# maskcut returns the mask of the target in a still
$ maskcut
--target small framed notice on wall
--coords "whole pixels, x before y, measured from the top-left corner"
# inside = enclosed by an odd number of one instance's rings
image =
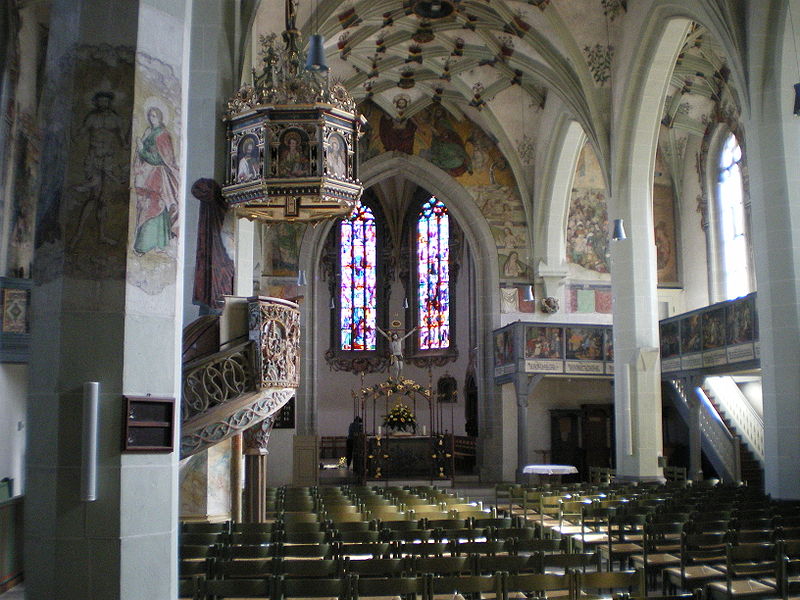
[[[175,398],[135,397],[126,396],[124,400],[124,414],[122,448],[123,452],[172,452],[174,448],[173,442],[174,432]]]

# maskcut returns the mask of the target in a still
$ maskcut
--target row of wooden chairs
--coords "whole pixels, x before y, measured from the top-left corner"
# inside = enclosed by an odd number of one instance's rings
[[[431,574],[381,578],[363,578],[354,572],[343,578],[295,579],[272,575],[257,578],[235,579],[210,579],[198,577],[185,581],[180,592],[180,597],[196,600],[219,600],[223,598],[269,598],[276,600],[291,598],[335,598],[339,600],[357,600],[362,597],[412,597],[422,600],[427,600],[459,594],[466,598],[493,598],[503,600],[524,596],[530,598],[559,595],[568,600],[590,600],[601,597],[604,592],[622,592],[634,598],[644,598],[647,592],[642,571],[606,572],[570,572],[562,574],[515,573],[499,572],[489,575],[467,575],[435,576]]]
[[[339,556],[333,559],[324,558],[311,560],[289,559],[281,557],[263,558],[233,553],[228,555],[210,556],[202,561],[195,561],[182,574],[183,578],[200,575],[212,578],[248,578],[271,575],[311,578],[328,577],[341,577],[353,572],[363,577],[387,577],[431,573],[438,576],[460,574],[491,574],[497,571],[507,571],[513,573],[563,573],[569,570],[598,571],[599,564],[597,554],[554,554],[534,553],[530,555],[503,555],[469,554],[454,556],[437,556],[409,555],[402,557],[377,557]]]

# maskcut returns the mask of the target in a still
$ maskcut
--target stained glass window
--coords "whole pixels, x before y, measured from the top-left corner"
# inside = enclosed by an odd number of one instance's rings
[[[445,204],[432,196],[422,207],[417,222],[417,235],[418,339],[419,349],[424,350],[448,348],[450,343],[450,324],[449,311],[450,307],[449,272],[449,218]]]
[[[343,220],[341,224],[340,243],[340,266],[341,270],[340,299],[340,337],[342,350],[353,351],[376,350],[376,227],[374,215],[368,206],[359,203],[349,218]]]
[[[742,151],[735,136],[730,134],[723,147],[720,158],[720,174],[718,186],[723,269],[726,299],[732,299],[750,293],[750,288],[748,250],[746,234],[746,224],[741,167]]]

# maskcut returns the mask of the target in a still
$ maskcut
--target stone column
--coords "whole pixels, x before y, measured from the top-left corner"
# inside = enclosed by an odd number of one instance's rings
[[[264,522],[266,518],[266,485],[268,445],[269,438],[274,422],[273,417],[268,417],[261,422],[245,431],[244,436],[245,471],[245,484],[243,506],[243,521],[248,522]]]
[[[28,440],[25,542],[26,596],[30,598],[147,600],[177,597],[178,451],[121,453],[124,396],[180,397],[181,322],[185,178],[183,137],[185,125],[183,66],[186,1],[57,0],[52,3],[43,113],[44,138],[34,265],[31,383],[28,405]],[[81,389],[84,381],[100,382],[97,500],[81,502]],[[177,444],[177,422],[172,442]]]
[[[542,379],[542,375],[533,376],[522,373],[517,373],[514,381],[517,404],[517,461],[516,480],[521,483],[525,481],[525,476],[522,472],[523,467],[530,463],[529,455],[528,424],[528,410],[529,398],[534,389]]]
[[[800,371],[797,367],[800,360],[800,278],[797,273],[800,259],[800,171],[796,166],[796,158],[800,152],[799,119],[793,113],[793,84],[797,82],[796,48],[798,35],[788,23],[790,8],[796,22],[800,9],[796,1],[782,3],[770,2],[767,6],[748,6],[745,18],[748,31],[748,80],[764,82],[753,86],[749,99],[751,107],[743,128],[746,133],[745,157],[747,162],[752,211],[751,219],[755,267],[763,390],[765,457],[765,491],[777,500],[800,499],[800,478],[796,475],[800,458]]]
[[[687,380],[687,387],[686,394],[689,407],[689,480],[696,482],[703,480],[702,461],[702,450],[701,413],[702,409],[701,402],[695,390],[700,383],[699,378],[690,376]]]
[[[662,476],[657,458],[662,454],[661,407],[659,340],[656,301],[655,245],[653,239],[652,215],[647,207],[638,205],[630,210],[631,217],[626,220],[626,227],[630,232],[628,239],[612,242],[612,282],[614,325],[614,378],[616,433],[616,472],[618,478],[634,480],[653,480]]]

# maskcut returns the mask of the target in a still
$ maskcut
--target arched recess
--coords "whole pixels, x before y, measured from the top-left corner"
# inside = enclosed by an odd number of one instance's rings
[[[573,120],[567,120],[566,116],[560,121],[555,143],[551,147],[551,155],[547,163],[549,167],[538,187],[538,200],[536,204],[534,246],[535,267],[538,275],[545,279],[546,295],[550,296],[555,295],[553,290],[548,289],[548,278],[552,278],[556,281],[567,274],[565,262],[566,252],[566,231],[572,184],[579,155],[587,137],[580,124]]]
[[[685,18],[674,18],[664,22],[649,21],[633,54],[636,58],[627,70],[632,76],[627,80],[616,115],[616,131],[621,132],[614,145],[614,162],[612,166],[612,201],[609,211],[610,218],[624,218],[629,239],[612,244],[612,289],[614,305],[614,381],[617,472],[622,478],[651,479],[661,477],[657,458],[662,455],[660,368],[658,361],[659,340],[657,302],[657,278],[652,205],[654,169],[660,121],[671,76],[691,22]]]
[[[501,458],[494,455],[494,448],[502,446],[491,442],[500,438],[500,423],[492,409],[495,392],[493,382],[491,330],[499,326],[499,269],[495,242],[488,224],[469,192],[444,171],[421,158],[398,152],[389,152],[374,158],[361,165],[359,175],[366,189],[390,177],[404,176],[443,200],[463,230],[474,260],[474,285],[468,299],[470,306],[469,313],[474,325],[475,338],[463,345],[471,351],[477,346],[477,369],[482,375],[479,379],[479,393],[483,403],[479,406],[481,443],[478,452],[479,465],[491,465]],[[306,295],[311,305],[303,314],[303,335],[301,345],[302,366],[301,383],[297,399],[298,433],[310,434],[316,430],[316,392],[322,366],[317,359],[321,354],[321,349],[315,345],[316,313],[314,302],[326,297],[325,283],[320,280],[320,263],[324,242],[334,222],[328,222],[313,228],[308,228],[302,242],[299,267],[308,273]]]

